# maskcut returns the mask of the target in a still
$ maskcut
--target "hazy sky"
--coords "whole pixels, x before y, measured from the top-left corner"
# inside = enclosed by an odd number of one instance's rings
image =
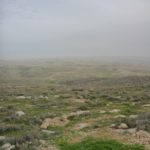
[[[0,0],[0,57],[3,58],[7,57],[14,58],[34,57],[37,58],[41,57],[82,56],[145,56],[150,57],[150,0]]]

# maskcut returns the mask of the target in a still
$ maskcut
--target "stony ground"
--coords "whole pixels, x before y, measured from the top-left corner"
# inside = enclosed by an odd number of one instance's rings
[[[97,139],[114,139],[123,143],[132,144],[143,144],[148,150],[150,146],[150,67],[143,64],[138,65],[134,64],[126,64],[91,62],[62,61],[58,62],[54,61],[41,61],[37,62],[25,62],[19,63],[13,62],[2,62],[0,66],[0,143],[1,149],[7,150],[12,149],[20,149],[59,150],[59,143],[62,141],[67,141],[71,143],[79,142],[89,137]]]

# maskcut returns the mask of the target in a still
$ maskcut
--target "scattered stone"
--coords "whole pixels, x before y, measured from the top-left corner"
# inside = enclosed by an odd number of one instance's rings
[[[52,119],[53,118],[46,118],[43,122],[41,126],[42,129],[47,129],[48,126],[64,126],[68,124],[69,122],[69,121],[65,116],[63,117],[56,117]]]
[[[46,148],[40,149],[43,150],[59,150],[57,148],[51,145]]]
[[[2,145],[1,149],[2,147],[2,150],[10,150],[15,148],[15,146],[10,144],[11,143],[4,143],[6,144]]]
[[[111,123],[110,128],[117,128],[117,125],[116,124],[112,124]]]
[[[8,148],[12,145],[9,143],[5,143],[2,147],[2,148],[6,149],[4,148]]]
[[[54,131],[46,130],[42,130],[42,132],[47,134],[48,135],[53,135],[57,133]]]
[[[109,111],[111,113],[119,113],[120,111],[120,109],[114,109]]]
[[[134,136],[136,136],[138,138],[149,138],[150,141],[150,134],[147,132],[142,130],[138,130],[140,131],[136,132]]]
[[[144,105],[142,106],[144,107],[150,107],[150,104],[146,104]]]
[[[117,127],[120,129],[128,129],[128,125],[124,123],[122,123]]]
[[[0,141],[5,140],[7,138],[4,136],[0,136]]]
[[[117,129],[114,131],[120,134],[125,134],[126,132],[126,130],[122,129]]]
[[[135,134],[137,129],[135,128],[130,128],[132,129],[127,129],[126,131],[131,134],[134,135]]]
[[[105,110],[101,110],[100,113],[103,114],[107,112]]]
[[[134,119],[138,117],[138,115],[130,115],[129,117],[130,119]]]
[[[88,123],[79,123],[81,124],[77,124],[75,127],[75,130],[81,130],[88,127],[89,126]]]
[[[46,141],[44,140],[39,140],[39,141],[41,145],[45,145],[46,143]]]
[[[122,96],[118,96],[115,98],[120,99],[122,98]]]
[[[73,99],[74,102],[79,103],[85,103],[85,99],[83,99],[79,98],[81,99]]]
[[[115,119],[120,118],[126,118],[126,116],[124,115],[117,115],[114,117]]]
[[[59,98],[61,96],[57,95],[54,95],[54,98]]]
[[[48,100],[50,98],[48,96],[44,96],[46,97],[44,98]]]
[[[26,97],[24,96],[17,96],[16,99],[26,99]]]
[[[16,115],[20,117],[26,114],[22,111],[16,111]]]
[[[145,131],[141,130],[137,132],[133,135],[136,139],[137,141],[138,139],[138,143],[141,144],[147,145],[148,148],[150,144],[150,133],[149,133]]]
[[[29,96],[26,96],[26,99],[31,99],[33,97]]]
[[[81,116],[87,116],[91,114],[90,111],[76,111],[78,112],[73,112],[69,114],[67,118],[69,119],[70,118],[75,117],[78,116],[76,117]]]

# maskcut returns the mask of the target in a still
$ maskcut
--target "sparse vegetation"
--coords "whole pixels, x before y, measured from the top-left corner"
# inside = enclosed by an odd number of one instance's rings
[[[95,150],[99,149],[103,150],[107,149],[116,150],[142,150],[150,147],[146,139],[139,140],[139,136],[136,137],[136,132],[143,131],[146,136],[149,136],[150,130],[150,115],[149,111],[150,105],[150,71],[149,67],[142,68],[144,67],[133,65],[103,64],[99,62],[87,62],[82,61],[78,62],[72,61],[53,61],[55,62],[46,61],[31,64],[26,62],[21,64],[2,62],[0,66],[0,93],[0,146],[9,143],[14,146],[16,150],[33,149],[41,149],[48,148],[51,144],[59,150],[59,145],[61,150],[74,150],[78,149]],[[70,143],[58,143],[62,139],[66,139]],[[83,140],[93,136],[95,140]],[[131,145],[134,143],[144,145],[144,147],[138,145]],[[114,139],[116,140],[103,140],[104,138]],[[127,76],[122,72],[128,71]],[[44,129],[40,126],[45,123]]]

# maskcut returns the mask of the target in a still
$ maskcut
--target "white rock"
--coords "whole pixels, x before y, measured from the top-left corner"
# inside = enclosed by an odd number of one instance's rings
[[[16,111],[16,115],[20,117],[26,114],[22,111]]]

